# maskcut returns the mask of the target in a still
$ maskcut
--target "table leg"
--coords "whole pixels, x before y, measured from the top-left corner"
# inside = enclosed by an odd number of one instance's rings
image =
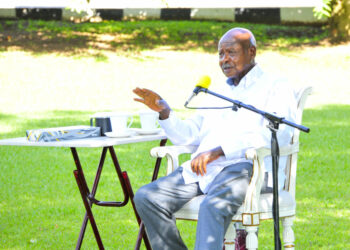
[[[156,180],[158,177],[159,170],[162,158],[158,157],[156,160],[155,166],[152,178],[152,181]],[[167,141],[167,139],[162,139],[160,143],[160,146],[165,146],[165,145]]]
[[[141,245],[142,237],[144,240],[144,242],[147,250],[151,250],[152,249],[149,242],[147,235],[145,232],[145,228],[143,223],[142,220],[139,224],[139,230],[136,243],[134,250],[139,250]],[[156,180],[158,177],[159,170],[162,158],[158,157],[156,160],[152,178],[152,181]],[[160,143],[160,146],[165,146],[167,139],[162,139]],[[136,210],[135,208],[135,213],[137,214]]]
[[[89,219],[98,245],[100,249],[104,249],[104,247],[93,215],[91,210],[92,204],[89,199],[92,195],[93,198],[96,193],[98,184],[101,174],[106,154],[108,148],[103,148],[98,168],[91,193],[89,191],[80,162],[78,154],[75,148],[71,148],[74,160],[77,168],[74,172],[75,177],[82,197],[86,212],[80,232],[77,244],[75,249],[80,249],[85,232],[88,218]]]
[[[148,250],[152,250],[149,241],[145,232],[143,224],[136,210],[133,198],[134,194],[126,171],[122,172],[115,152],[113,146],[108,147],[104,147],[102,152],[91,193],[87,185],[76,148],[71,148],[71,150],[77,170],[73,171],[75,177],[81,194],[86,211],[80,232],[77,244],[75,249],[80,249],[84,236],[88,219],[90,221],[99,249],[104,249],[104,248],[95,220],[91,208],[93,204],[101,206],[109,206],[120,207],[125,206],[130,198],[140,229],[138,237],[141,237],[137,244],[140,245],[142,238],[144,239],[145,245]],[[105,160],[107,149],[109,149],[111,157],[123,191],[124,196],[124,200],[120,202],[109,202],[99,201],[95,199],[95,196]],[[152,178],[152,181],[157,178],[161,162],[161,158],[158,158],[156,162]],[[168,140],[164,139],[160,141],[160,146],[164,146]]]
[[[133,198],[134,198],[134,194],[126,171],[124,171],[123,174],[125,180],[126,186],[127,184],[128,191],[132,205],[137,221],[139,225],[139,227],[143,225],[143,224],[140,217],[137,212],[135,204]],[[146,249],[150,250],[152,249],[150,243],[146,234],[141,234],[140,236],[142,239],[143,237],[146,248]],[[142,240],[141,238],[139,241],[141,244],[141,240]]]
[[[123,206],[127,204],[129,196],[129,194],[127,184],[125,181],[125,178],[122,171],[119,163],[113,146],[110,146],[109,149],[110,154],[119,180],[123,191],[124,197],[124,202],[118,206]]]
[[[84,192],[83,188],[81,188],[83,184],[82,185],[81,178],[77,170],[74,170],[74,174],[83,200],[84,205],[86,210],[87,216],[89,220],[95,236],[99,249],[104,249],[103,243],[98,230],[94,217],[91,210],[91,204],[88,200],[87,198],[87,194]],[[80,235],[84,236],[85,228],[84,228],[83,232],[80,233]],[[81,244],[82,242],[82,238],[77,242]],[[80,249],[81,246],[76,246],[76,249]]]
[[[130,200],[132,204],[133,209],[138,223],[140,226],[141,220],[137,212],[134,201],[133,200],[134,195],[129,178],[126,171],[124,171],[122,172],[118,161],[113,147],[110,147],[109,150],[115,166],[115,168],[120,180],[120,183],[122,183],[123,191],[127,193]],[[148,239],[146,234],[144,234],[143,236],[142,234],[147,249],[151,250],[151,247]]]

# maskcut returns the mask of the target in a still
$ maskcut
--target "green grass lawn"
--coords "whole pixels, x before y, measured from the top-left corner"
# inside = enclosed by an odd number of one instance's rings
[[[311,128],[310,134],[302,134],[298,164],[297,191],[297,216],[295,222],[296,249],[350,249],[350,177],[348,173],[350,148],[350,107],[349,102],[350,89],[348,85],[350,56],[349,44],[328,45],[324,28],[243,24],[220,22],[112,22],[75,24],[62,22],[24,21],[2,21],[0,23],[0,139],[24,136],[27,129],[74,125],[87,125],[91,114],[98,111],[121,110],[135,112],[133,128],[140,126],[136,111],[145,107],[132,101],[132,90],[136,85],[157,90],[184,118],[191,113],[183,109],[183,104],[199,76],[206,74],[211,76],[213,90],[225,80],[218,66],[218,59],[215,51],[217,40],[227,29],[238,25],[250,28],[256,35],[258,42],[258,63],[271,72],[286,76],[296,88],[308,85],[313,86],[314,92],[308,99],[302,124]],[[75,247],[83,217],[85,213],[73,174],[75,166],[69,149],[1,146],[0,154],[0,249],[71,249]],[[109,208],[93,207],[96,218],[106,249],[134,249],[137,232],[137,225],[130,203],[124,208]],[[134,191],[151,179],[154,161],[149,155],[150,148],[157,146],[159,142],[150,142],[115,147],[122,168],[128,172]],[[97,198],[103,200],[119,200],[123,197],[111,161],[108,157],[97,193]],[[78,149],[88,183],[92,183],[100,153],[100,149]],[[270,221],[261,223],[259,234],[259,249],[273,249],[273,228]],[[189,249],[193,249],[195,234],[195,222],[178,221],[180,231]],[[98,249],[89,224],[82,249]],[[163,163],[161,176],[165,169]]]

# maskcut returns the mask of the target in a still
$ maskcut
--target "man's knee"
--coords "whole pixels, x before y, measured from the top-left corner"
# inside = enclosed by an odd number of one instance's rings
[[[151,193],[147,185],[145,185],[138,189],[134,196],[134,202],[138,210],[143,207],[148,203],[152,203],[151,197],[149,194]]]
[[[199,212],[201,213],[208,214],[216,214],[218,215],[222,209],[224,209],[227,205],[227,203],[219,198],[217,197],[210,197],[209,199],[208,195],[201,203]]]
[[[209,214],[215,216],[232,216],[236,213],[238,209],[242,204],[244,200],[245,194],[245,192],[241,192],[241,189],[237,192],[231,193],[230,195],[222,196],[213,196],[207,195],[200,205],[200,211],[198,211],[204,215],[208,216]]]

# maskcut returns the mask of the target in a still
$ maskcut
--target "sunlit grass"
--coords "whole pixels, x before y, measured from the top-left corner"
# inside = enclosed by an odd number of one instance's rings
[[[0,162],[2,169],[0,176],[1,199],[0,206],[1,219],[0,217],[1,243],[11,248],[74,248],[84,211],[72,172],[75,168],[69,149],[40,148],[2,147]],[[297,217],[294,227],[296,238],[296,248],[301,249],[347,249],[350,245],[347,235],[349,231],[349,185],[350,177],[346,171],[349,164],[349,122],[347,118],[350,114],[349,106],[337,105],[320,108],[309,109],[305,111],[303,124],[311,128],[311,134],[301,134],[301,149],[299,155],[297,186]],[[136,239],[137,227],[131,206],[119,209],[93,207],[106,247],[112,249],[132,249]],[[149,148],[156,146],[157,142],[125,145],[116,148],[119,160],[124,170],[128,171],[134,191],[149,181],[152,175],[153,160],[149,155]],[[122,199],[121,189],[117,182],[111,160],[107,158],[97,195],[99,199],[107,200]],[[88,182],[91,183],[97,167],[100,149],[78,149]],[[23,122],[18,124],[14,133],[5,135],[20,136],[27,127],[35,127],[37,123],[47,128],[55,125],[57,121],[53,115],[48,115],[51,119],[39,115],[36,119],[22,117]],[[271,249],[273,242],[271,222],[262,222],[259,233],[260,249]],[[86,112],[62,112],[58,114],[62,124],[85,123]],[[179,222],[180,231],[189,247],[193,247],[195,222]],[[83,249],[95,248],[96,244],[89,225]],[[13,123],[13,117],[2,117],[3,122]],[[335,232],[341,236],[336,241],[333,237]],[[332,129],[332,121],[338,124]],[[134,124],[139,127],[139,120]],[[160,174],[164,174],[164,166]]]

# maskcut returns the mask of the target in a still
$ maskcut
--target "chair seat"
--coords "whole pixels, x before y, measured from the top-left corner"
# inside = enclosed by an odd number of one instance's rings
[[[183,208],[182,208],[175,214],[176,218],[180,219],[191,220],[198,220],[198,213],[200,204],[205,197],[205,195],[201,195],[194,198],[190,201],[185,204]],[[295,202],[289,192],[283,190],[279,192],[279,209],[280,217],[284,217],[291,216],[295,215]],[[259,206],[260,219],[272,219],[272,209],[273,193],[268,193],[260,195]],[[237,214],[231,219],[234,221],[242,221],[242,213],[244,209],[244,204],[238,210]]]

